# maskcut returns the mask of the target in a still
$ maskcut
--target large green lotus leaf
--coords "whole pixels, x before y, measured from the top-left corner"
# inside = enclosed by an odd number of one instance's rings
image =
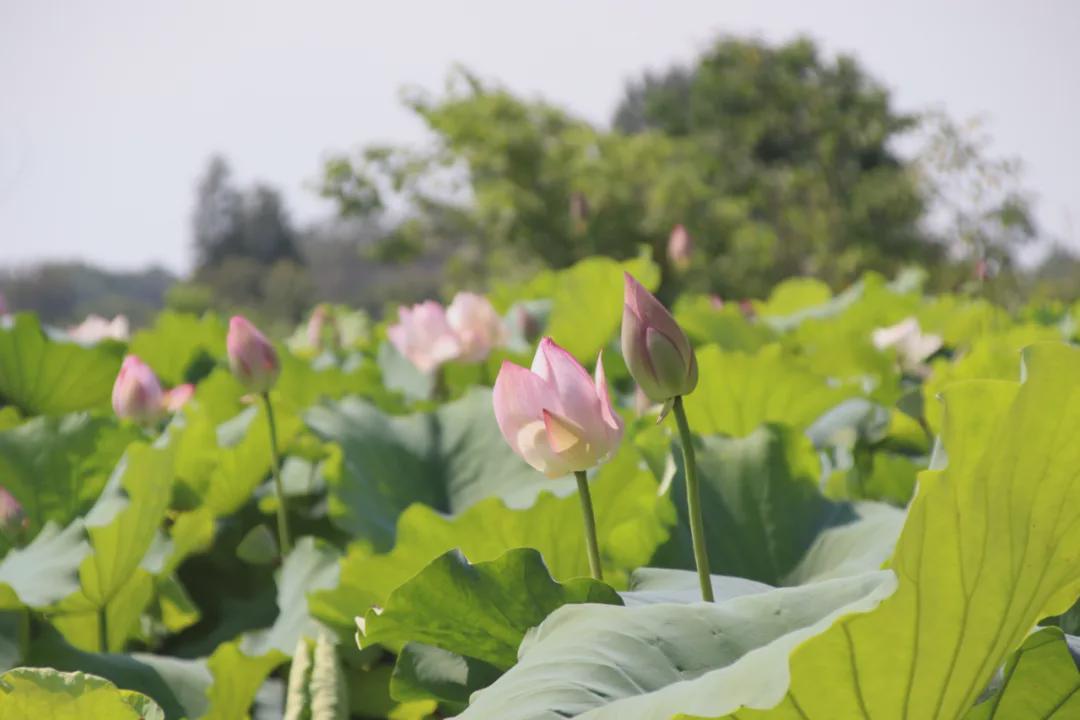
[[[839,717],[957,719],[967,712],[1009,652],[1020,646],[1038,619],[1066,611],[1080,592],[1080,484],[1073,481],[1080,461],[1080,446],[1075,441],[1080,425],[1080,350],[1057,344],[1041,344],[1025,352],[1026,382],[976,381],[954,384],[945,394],[944,450],[949,454],[946,468],[923,472],[891,565],[900,577],[899,590],[871,614],[847,618],[798,649],[791,659],[790,688],[757,693],[752,687],[707,711],[686,707],[684,711],[712,717],[738,711],[738,718],[796,718],[830,720]],[[772,710],[749,711],[746,706]]]
[[[714,346],[705,347],[697,352],[700,379],[697,389],[684,400],[691,429],[702,435],[721,433],[736,436],[746,436],[767,422],[782,423],[801,431],[810,425],[826,411],[858,393],[856,388],[830,384],[827,379],[802,368],[790,359],[783,356],[780,347],[774,345],[763,348],[755,355],[726,351]]]
[[[411,642],[402,647],[395,664],[390,684],[390,693],[393,699],[403,703],[433,700],[451,712],[457,713],[464,710],[472,693],[491,684],[500,676],[501,672],[489,664],[435,647]]]
[[[437,557],[452,549],[459,548],[472,563],[491,561],[513,548],[526,547],[537,548],[553,578],[561,582],[589,574],[579,499],[575,495],[559,497],[544,492],[529,509],[513,509],[497,498],[481,501],[456,517],[448,517],[425,505],[415,503],[399,518],[396,545],[389,553],[377,554],[361,545],[353,545],[341,563],[341,584],[335,590],[311,594],[310,602],[313,614],[346,634],[351,634],[354,617],[374,605],[383,605],[389,594]],[[666,537],[674,514],[667,500],[657,495],[657,483],[649,471],[640,466],[639,454],[626,442],[613,459],[601,467],[590,483],[605,578],[616,587],[624,585],[628,571],[646,564]]]
[[[206,662],[214,679],[206,694],[210,705],[201,720],[235,720],[249,717],[249,711],[257,692],[271,672],[287,660],[287,655],[274,649],[264,655],[252,656],[244,653],[237,642],[229,642],[219,646]]]
[[[831,300],[832,292],[827,284],[814,278],[790,278],[773,287],[767,300],[758,304],[758,310],[762,315],[780,317],[790,316],[800,312],[823,306]]]
[[[923,385],[924,411],[927,423],[935,431],[940,431],[943,419],[943,406],[935,399],[951,384],[962,380],[979,379],[1015,380],[1018,375],[1018,364],[1022,349],[1032,343],[1060,339],[1060,331],[1055,328],[1032,324],[1026,324],[995,331],[993,326],[987,328],[987,332],[972,344],[970,350],[954,360],[939,359],[933,362],[931,375]]]
[[[374,362],[366,361],[347,370],[332,366],[319,366],[287,352],[281,352],[282,371],[273,393],[274,399],[285,403],[290,410],[300,413],[320,400],[341,398],[347,395],[357,395],[376,400],[380,406],[395,406],[393,395],[383,387],[378,367]]]
[[[1007,311],[992,304],[984,299],[964,297],[953,295],[941,295],[929,300],[915,313],[923,331],[939,335],[947,347],[961,349],[965,349],[983,336],[1008,326],[1012,321]]]
[[[855,519],[851,506],[827,500],[818,489],[819,461],[808,439],[783,426],[766,425],[743,437],[708,436],[699,440],[696,453],[701,486],[701,501],[711,570],[719,574],[738,576],[778,586],[800,560],[816,537],[824,528]],[[672,484],[672,499],[681,519],[670,541],[679,548],[675,558],[664,556],[686,568],[694,568],[680,452],[675,452],[679,468]]]
[[[7,430],[15,427],[22,423],[23,419],[18,409],[14,406],[9,405],[0,408],[0,430]]]
[[[675,319],[695,344],[712,344],[729,351],[755,352],[761,347],[775,340],[776,335],[769,327],[754,322],[746,318],[736,304],[728,304],[721,308],[716,308],[710,298],[702,295],[693,295],[681,297],[674,309]]]
[[[48,521],[64,527],[91,506],[101,492],[110,474],[129,443],[141,437],[137,429],[129,425],[121,425],[111,419],[81,413],[58,417],[39,417],[10,430],[0,432],[0,483],[21,503],[29,523],[28,532],[34,534]]]
[[[648,289],[654,290],[660,281],[659,268],[650,260],[646,249],[639,257],[621,262],[610,258],[597,256],[584,259],[568,268],[541,272],[526,284],[498,285],[491,294],[492,302],[503,312],[518,300],[549,298],[552,303],[545,334],[552,336],[581,361],[588,363],[594,362],[599,352],[617,332],[622,317],[623,273],[629,272]]]
[[[78,519],[62,530],[49,522],[26,548],[10,550],[0,561],[0,609],[13,609],[24,605],[35,608],[47,607],[79,590],[79,568],[90,550],[82,520]]]
[[[216,414],[201,405],[185,415],[183,423],[170,427],[169,445],[176,450],[176,475],[182,486],[201,499],[203,505],[210,514],[220,516],[232,514],[249,501],[258,486],[269,477],[273,458],[265,406],[261,404],[249,407],[225,422],[218,421]],[[301,429],[302,423],[294,413],[274,409],[279,448],[284,450]]]
[[[702,600],[698,574],[694,571],[665,568],[638,568],[631,574],[627,591],[620,593],[623,603],[628,606],[664,603],[693,603]],[[712,574],[710,578],[715,600],[719,602],[746,595],[769,591],[775,588],[769,585],[745,578]]]
[[[882,567],[892,555],[906,517],[905,512],[887,504],[872,502],[860,502],[853,505],[852,509],[857,518],[850,522],[823,530],[814,540],[795,568],[784,576],[783,585],[796,585],[862,573]]]
[[[1064,720],[1080,717],[1080,671],[1061,630],[1057,628],[1044,628],[1031,635],[1010,658],[1005,667],[1003,683],[991,696],[964,715],[964,720]]]
[[[190,374],[200,360],[210,368],[215,359],[225,356],[225,342],[227,331],[225,321],[210,312],[201,317],[167,310],[158,314],[152,327],[137,332],[131,340],[129,352],[138,356],[151,367],[162,381],[170,386],[197,379]]]
[[[107,680],[80,672],[67,673],[47,668],[17,668],[0,675],[0,717],[27,720],[46,719],[107,718],[111,720],[163,720],[164,714],[152,701],[138,693],[119,689]]]
[[[498,718],[502,720],[555,720],[561,718],[633,718],[637,720],[665,720],[686,707],[708,705],[722,699],[723,685],[738,688],[740,678],[731,678],[740,658],[752,659],[758,673],[766,663],[783,666],[787,653],[798,643],[824,630],[840,616],[871,609],[896,587],[893,573],[885,571],[793,588],[785,588],[737,597],[720,603],[658,604],[632,606],[568,605],[558,610],[527,636],[519,651],[519,662],[491,686],[477,693],[460,720]]]
[[[53,632],[46,632],[34,639],[26,661],[27,665],[52,668],[62,671],[81,671],[91,673],[110,681],[120,688],[141,693],[151,698],[160,706],[168,720],[200,717],[208,707],[206,692],[212,680],[205,660],[189,660],[145,653],[117,654],[104,654],[85,652],[73,647]]]
[[[527,506],[542,488],[572,489],[572,481],[553,482],[531,468],[509,448],[498,429],[492,409],[491,390],[477,388],[459,400],[430,412],[398,417],[389,416],[365,401],[350,398],[335,404],[313,408],[305,415],[309,427],[322,438],[340,444],[343,454],[340,472],[330,472],[329,514],[334,523],[355,537],[369,539],[379,548],[391,547],[399,514],[416,501],[443,512],[459,513],[482,499],[496,495],[516,507]]]
[[[539,552],[529,547],[509,551],[493,561],[471,564],[460,551],[451,551],[437,558],[415,576],[392,592],[383,608],[367,612],[360,640],[364,646],[377,643],[397,649],[409,641],[419,642],[483,661],[504,670],[516,662],[518,646],[528,629],[537,625],[555,609],[569,603],[597,603],[622,604],[618,594],[607,585],[591,578],[576,578],[561,584],[552,579]]]
[[[114,344],[104,344],[88,348],[73,343],[49,340],[45,335],[36,317],[30,314],[17,314],[10,325],[0,327],[0,400],[15,405],[26,415],[56,414],[107,407],[115,378],[121,363],[121,346]]]
[[[106,607],[107,619],[107,650],[118,651],[123,648],[127,640],[139,634],[141,616],[153,599],[154,589],[153,577],[142,568],[137,568],[113,593]],[[80,649],[88,651],[100,651],[101,638],[99,605],[80,591],[64,599],[49,610],[49,619],[52,625],[63,634],[65,640]]]
[[[97,607],[104,607],[131,577],[146,555],[157,534],[169,503],[173,472],[173,454],[170,450],[154,448],[141,444],[132,444],[115,470],[99,500],[85,518],[92,552],[82,563],[79,570],[82,593]]]

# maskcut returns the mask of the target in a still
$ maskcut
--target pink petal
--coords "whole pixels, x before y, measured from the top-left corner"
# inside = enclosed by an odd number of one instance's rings
[[[623,427],[621,419],[615,412],[611,400],[607,386],[605,370],[603,364],[602,350],[597,359],[595,373],[595,390],[600,401],[602,418],[609,429],[621,435]]]
[[[497,423],[504,437],[513,450],[521,456],[522,450],[518,441],[518,436],[522,428],[531,423],[542,421],[545,406],[551,407],[557,403],[553,390],[543,379],[534,373],[509,361],[504,361],[496,379],[493,392],[493,407]]]
[[[559,407],[547,406],[583,428],[588,434],[593,435],[602,427],[599,402],[597,397],[594,383],[584,368],[572,355],[549,338],[544,338],[540,344],[533,365],[533,372],[546,380],[553,389],[559,401]]]

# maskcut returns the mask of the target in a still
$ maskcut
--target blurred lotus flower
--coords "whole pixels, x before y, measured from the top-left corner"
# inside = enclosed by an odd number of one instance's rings
[[[698,372],[696,357],[688,338],[665,307],[627,272],[625,276],[624,307],[621,337],[622,351],[630,373],[647,397],[655,402],[665,403],[672,398],[690,393],[697,386]]]
[[[321,350],[329,344],[332,348],[340,346],[340,342],[337,324],[328,305],[324,303],[317,306],[313,311],[309,319],[306,329],[307,342],[310,347]]]
[[[28,525],[28,519],[25,514],[24,508],[6,488],[0,485],[0,531],[9,534],[18,533]]]
[[[940,349],[943,344],[941,336],[931,334],[923,334],[917,318],[909,317],[895,325],[878,329],[872,332],[872,341],[875,347],[880,350],[895,348],[902,367],[909,370],[920,370],[924,361]]]
[[[394,347],[424,373],[430,373],[442,364],[459,356],[461,352],[461,344],[456,334],[449,324],[444,308],[436,301],[426,301],[411,307],[400,307],[399,312],[399,322],[388,328],[387,334]]]
[[[446,311],[446,321],[456,335],[460,346],[459,357],[467,362],[477,362],[485,359],[490,353],[492,349],[505,343],[506,334],[502,319],[486,297],[471,292],[459,292],[455,296]]]
[[[126,317],[119,314],[110,321],[98,315],[92,314],[86,317],[82,323],[77,326],[72,327],[67,331],[70,338],[78,342],[88,344],[96,343],[108,339],[123,341],[128,340],[130,333],[129,323]]]
[[[708,297],[709,303],[711,308],[717,310],[722,310],[725,306],[725,302],[722,297],[717,294],[710,294]]]
[[[274,386],[280,371],[280,363],[276,351],[271,343],[255,326],[242,316],[232,316],[226,343],[230,366],[233,373],[247,391],[255,393],[264,393]]]
[[[749,320],[753,320],[756,316],[756,311],[753,302],[748,299],[739,300],[739,308],[744,317]]]
[[[163,407],[169,412],[175,412],[182,408],[192,397],[195,391],[195,386],[189,382],[175,387],[165,393],[163,399]]]
[[[544,338],[539,345],[530,370],[507,361],[503,363],[494,386],[493,402],[495,415],[501,432],[512,449],[534,468],[552,478],[588,469],[608,459],[618,447],[623,431],[622,421],[614,411],[609,396],[601,357],[597,361],[595,378],[590,378],[587,372],[575,358],[549,338]]]
[[[144,424],[156,422],[162,416],[164,396],[159,382],[151,368],[134,355],[127,355],[123,362],[114,384],[112,395],[112,405],[117,416]]]
[[[667,254],[672,266],[679,270],[685,270],[690,266],[693,252],[693,241],[691,236],[682,224],[678,224],[672,230],[668,241]]]

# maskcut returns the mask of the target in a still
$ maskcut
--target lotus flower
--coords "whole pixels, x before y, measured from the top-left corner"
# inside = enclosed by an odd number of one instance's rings
[[[190,383],[186,383],[175,387],[164,394],[163,401],[163,408],[169,412],[175,412],[182,408],[191,398],[194,394],[195,390],[195,386]]]
[[[126,341],[129,337],[130,330],[127,318],[119,314],[110,321],[98,315],[90,314],[78,325],[68,329],[68,336],[79,343],[92,344],[108,339]]]
[[[123,362],[114,384],[112,395],[112,405],[117,416],[144,424],[156,422],[161,416],[163,411],[163,392],[159,382],[151,368],[134,355],[127,355]]]
[[[601,357],[597,360],[595,378],[590,378],[587,372],[575,358],[549,338],[544,338],[539,345],[530,370],[507,361],[503,363],[494,386],[493,402],[496,419],[503,436],[514,451],[533,467],[551,478],[590,468],[609,458],[617,448],[622,436],[623,424],[611,405]]]
[[[460,346],[459,357],[467,362],[477,362],[485,359],[494,347],[502,345],[505,341],[506,332],[502,320],[488,299],[484,296],[468,292],[458,292],[445,312],[447,322],[456,335]]]
[[[247,391],[255,393],[264,393],[274,386],[280,371],[280,364],[276,351],[270,342],[255,326],[242,316],[233,316],[230,320],[229,330],[226,343],[229,362],[233,373]]]
[[[698,379],[696,356],[685,334],[665,307],[627,272],[625,278],[624,307],[621,337],[622,351],[630,373],[647,397],[657,403],[665,403],[672,398],[690,393],[696,386]]]
[[[461,349],[459,338],[450,325],[443,307],[435,301],[426,301],[411,307],[403,307],[399,309],[399,322],[389,327],[387,333],[391,342],[400,353],[407,358],[420,370],[425,373],[430,373],[442,364],[459,356]]]
[[[941,336],[930,334],[924,334],[917,319],[912,316],[894,325],[874,330],[872,334],[872,342],[879,351],[895,347],[899,361],[904,368],[917,371],[921,369],[923,362],[940,349],[943,343]]]
[[[677,224],[670,233],[667,249],[668,258],[672,266],[679,270],[684,270],[690,266],[693,252],[693,240],[689,233],[682,224]]]

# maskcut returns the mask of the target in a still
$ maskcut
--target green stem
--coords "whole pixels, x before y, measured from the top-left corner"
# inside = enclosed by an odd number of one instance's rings
[[[714,601],[710,575],[708,554],[704,534],[704,528],[700,500],[700,492],[693,441],[683,405],[682,396],[677,396],[674,400],[673,409],[680,435],[684,464],[684,473],[686,481],[687,508],[689,517],[693,549],[703,600],[710,602]]]
[[[109,652],[108,635],[107,602],[98,609],[99,653],[105,653]]]
[[[584,523],[586,545],[591,575],[597,580],[603,580],[595,519],[587,477],[585,471],[576,471],[575,473],[582,510]]]
[[[263,392],[262,397],[266,408],[270,437],[272,456],[272,471],[277,499],[277,518],[278,536],[281,556],[284,558],[291,550],[291,543],[287,512],[286,499],[280,475],[280,457],[277,443],[275,422],[272,406],[268,392]]]

